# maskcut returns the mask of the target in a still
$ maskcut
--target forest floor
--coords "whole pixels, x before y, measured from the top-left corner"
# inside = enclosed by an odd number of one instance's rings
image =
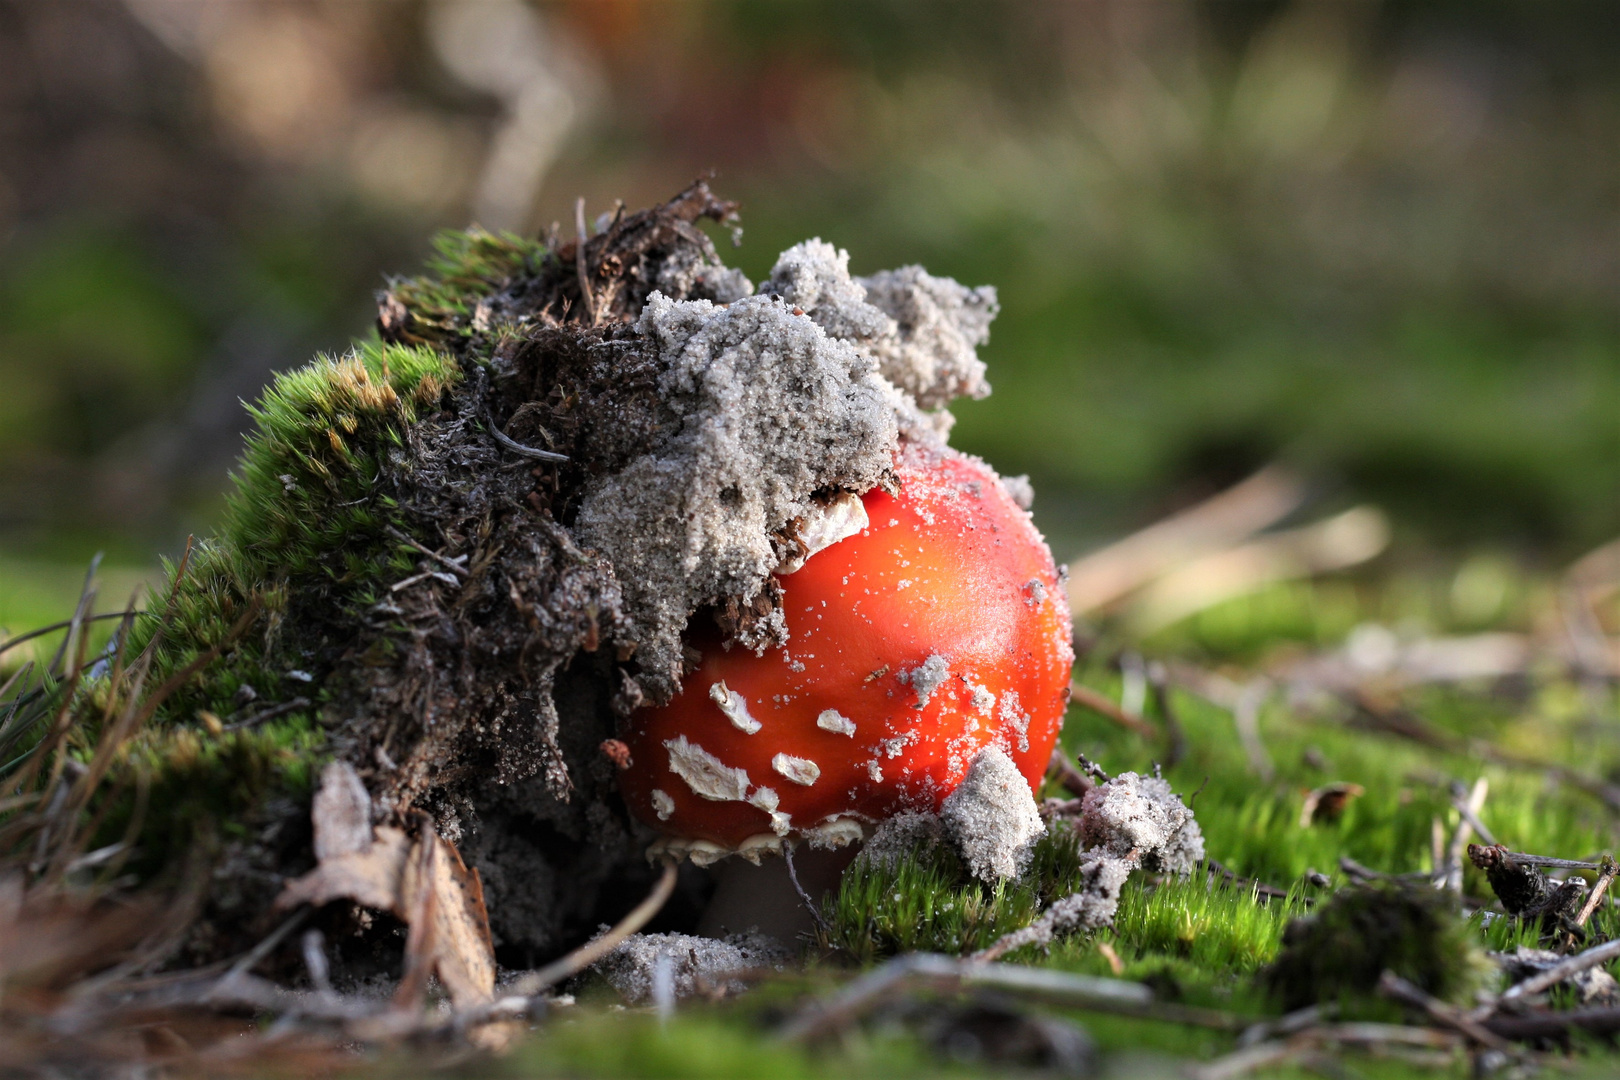
[[[1061,753],[1104,774],[1158,771],[1193,809],[1204,836],[1207,861],[1189,877],[1131,875],[1112,927],[1011,953],[995,964],[962,963],[985,939],[946,941],[925,926],[913,936],[931,950],[886,957],[800,942],[804,964],[754,970],[678,999],[668,992],[628,1005],[601,976],[588,973],[482,1027],[434,1006],[406,1024],[350,1023],[329,991],[323,1007],[218,991],[241,963],[201,993],[106,1010],[93,1037],[71,1037],[95,998],[97,922],[21,900],[26,852],[0,881],[1,1072],[23,1075],[305,1074],[415,1074],[425,1068],[476,1076],[829,1077],[1044,1074],[1149,1077],[1611,1074],[1620,1062],[1607,1040],[1620,1026],[1614,986],[1569,980],[1504,1003],[1512,979],[1485,958],[1523,946],[1574,955],[1620,936],[1620,907],[1606,888],[1620,807],[1620,723],[1616,691],[1614,552],[1604,551],[1566,572],[1533,574],[1502,560],[1473,560],[1457,568],[1277,579],[1144,631],[1141,604],[1104,604],[1077,620],[1076,698],[1061,734]],[[1289,1013],[1270,976],[1291,924],[1366,889],[1438,896],[1450,943],[1399,941],[1376,956],[1394,970],[1425,949],[1459,968],[1439,981],[1467,991],[1448,1002],[1393,980]],[[1562,914],[1516,917],[1473,857],[1472,843],[1545,858],[1553,888],[1573,899]],[[43,640],[1,655],[0,683],[50,651]],[[1067,800],[1078,781],[1056,766],[1041,796]],[[892,911],[868,913],[874,921],[914,918],[897,890]],[[844,897],[826,896],[823,911],[836,922]]]

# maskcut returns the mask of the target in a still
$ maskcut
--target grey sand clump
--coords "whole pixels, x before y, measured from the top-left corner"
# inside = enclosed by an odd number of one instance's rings
[[[745,988],[739,976],[761,969],[779,969],[791,961],[791,955],[775,938],[752,931],[716,939],[675,933],[633,934],[593,967],[631,1004],[640,1004],[652,996],[654,971],[660,956],[668,956],[676,997],[687,997],[697,993],[722,989],[732,993]]]
[[[1019,877],[1028,866],[1035,846],[1046,830],[1028,783],[1005,752],[992,744],[980,750],[960,785],[945,799],[940,812],[946,830],[974,876],[988,882]]]
[[[1079,826],[1081,838],[1087,848],[1099,848],[1118,858],[1133,859],[1150,872],[1167,872],[1183,875],[1190,874],[1205,854],[1201,830],[1192,812],[1163,779],[1126,771],[1085,794]]]

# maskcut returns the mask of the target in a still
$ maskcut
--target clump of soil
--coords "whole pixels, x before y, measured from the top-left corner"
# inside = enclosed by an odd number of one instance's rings
[[[614,761],[600,749],[634,708],[672,696],[690,659],[681,640],[692,619],[714,621],[728,646],[760,650],[785,640],[772,571],[805,550],[796,532],[830,501],[892,483],[891,460],[902,438],[943,441],[952,397],[988,393],[976,351],[997,308],[993,289],[969,289],[912,267],[856,280],[845,253],[813,240],[786,251],[761,289],[722,263],[698,221],[732,222],[736,209],[699,183],[660,207],[624,214],[588,240],[538,244],[472,233],[452,240],[430,276],[396,282],[379,297],[377,379],[408,358],[435,357],[444,370],[442,395],[356,449],[353,420],[341,412],[285,420],[329,433],[334,452],[377,462],[359,501],[330,481],[332,513],[360,502],[369,511],[317,570],[238,584],[242,595],[265,589],[277,602],[229,665],[254,657],[256,710],[318,720],[320,753],[349,762],[368,791],[376,822],[406,825],[420,812],[482,872],[496,944],[520,962],[557,952],[633,903],[649,882],[640,854],[648,837],[617,799]],[[263,502],[328,481],[331,467],[291,453],[277,430],[262,431],[243,474],[271,479],[252,495]],[[405,555],[416,570],[384,576],[379,566]],[[200,698],[187,706],[220,712],[228,706]],[[676,907],[699,900],[691,882]],[[237,871],[261,857],[239,851]],[[257,868],[286,876],[305,867]]]
[[[991,744],[978,752],[960,785],[947,797],[941,807],[941,819],[974,876],[988,883],[1019,876],[1028,868],[1037,841],[1047,832],[1027,783],[1004,751]]]
[[[763,969],[780,969],[792,959],[790,952],[777,940],[754,931],[716,939],[673,933],[632,935],[596,964],[595,968],[630,1004],[640,1004],[656,997],[658,980],[665,979],[668,992],[674,999],[701,993],[721,993],[743,989],[742,979]]]
[[[1190,873],[1204,856],[1203,834],[1193,814],[1162,778],[1144,776],[1127,771],[1088,791],[1083,798],[1079,832],[1087,848],[1098,848],[1118,858],[1137,862],[1149,872]]]
[[[960,785],[944,800],[939,814],[904,811],[879,822],[856,858],[866,867],[890,871],[909,856],[929,857],[947,849],[971,876],[989,885],[1018,878],[1028,870],[1037,844],[1047,831],[1027,782],[1004,751],[991,744],[979,750]]]

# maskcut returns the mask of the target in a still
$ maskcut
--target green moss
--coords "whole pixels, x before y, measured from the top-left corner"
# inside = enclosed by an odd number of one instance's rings
[[[505,232],[496,235],[475,227],[467,231],[447,231],[434,238],[435,256],[428,261],[428,275],[393,282],[392,295],[409,313],[409,326],[401,329],[411,337],[444,342],[469,335],[471,319],[478,301],[488,296],[515,277],[538,275],[549,252],[542,243]]]
[[[132,867],[146,875],[163,871],[172,855],[200,842],[211,846],[215,841],[250,840],[250,827],[269,798],[276,796],[302,802],[312,795],[324,735],[304,718],[289,718],[252,731],[227,732],[216,736],[194,727],[153,728],[130,745],[118,776],[125,782],[102,795],[111,802],[101,837],[108,842],[138,827],[141,843]],[[129,779],[136,778],[135,791],[128,790]]]
[[[250,412],[255,419],[218,534],[196,546],[168,602],[156,668],[158,678],[169,676],[230,637],[233,626],[256,605],[259,613],[229,647],[227,656],[208,665],[163,709],[164,718],[190,720],[201,708],[224,715],[237,707],[240,687],[251,684],[257,697],[273,702],[309,697],[312,713],[320,694],[308,695],[306,681],[287,677],[318,659],[280,633],[294,586],[306,605],[323,609],[328,622],[353,617],[380,598],[383,582],[407,575],[415,561],[411,550],[390,532],[406,530],[392,498],[377,487],[386,454],[403,445],[404,431],[460,377],[453,359],[426,348],[362,343],[343,358],[327,358],[278,377]]]
[[[962,953],[977,950],[1033,918],[1037,911],[1026,892],[999,882],[994,888],[975,882],[964,883],[959,860],[936,849],[930,852],[916,851],[887,866],[872,866],[860,861],[845,872],[838,893],[827,909],[830,943],[864,964],[895,953],[915,951]]]
[[[1294,708],[1276,699],[1260,713],[1261,739],[1276,773],[1269,782],[1261,778],[1242,747],[1229,711],[1192,694],[1175,690],[1170,697],[1188,740],[1186,757],[1164,773],[1178,791],[1202,790],[1193,804],[1211,856],[1237,872],[1286,889],[1311,869],[1342,879],[1341,856],[1389,873],[1428,872],[1434,821],[1450,835],[1460,822],[1450,800],[1449,779],[1470,785],[1483,774],[1490,790],[1480,818],[1511,849],[1583,859],[1615,843],[1610,813],[1600,802],[1568,785],[1548,785],[1540,771],[1482,764],[1477,757],[1440,752],[1393,736],[1356,729],[1344,707]],[[1590,738],[1584,720],[1529,713],[1513,697],[1475,693],[1468,688],[1438,687],[1412,694],[1417,713],[1428,724],[1473,739],[1504,732],[1497,740],[1536,758],[1580,762],[1580,768],[1596,776],[1609,767],[1611,748]],[[1065,747],[1082,752],[1111,772],[1150,770],[1166,749],[1077,707],[1070,712],[1062,737]],[[1299,815],[1307,791],[1333,781],[1353,782],[1365,788],[1338,819],[1301,825]],[[1120,680],[1104,669],[1078,669],[1078,678],[1117,700]],[[1484,901],[1492,896],[1482,877],[1469,867],[1465,881],[1466,894]]]
[[[182,566],[171,566],[150,607],[160,617],[136,623],[127,656],[151,652],[144,690],[169,689],[147,725],[121,752],[108,777],[100,838],[117,837],[139,815],[144,862],[155,868],[168,854],[186,850],[200,828],[229,834],[274,797],[308,798],[311,771],[326,740],[316,720],[328,697],[320,679],[334,659],[320,654],[322,627],[353,625],[382,592],[383,582],[408,575],[416,556],[398,537],[407,524],[379,482],[387,453],[403,445],[405,428],[438,402],[460,373],[455,360],[429,349],[370,342],[278,377],[250,412],[255,420],[218,533],[196,546]],[[104,711],[93,706],[114,691],[103,685],[93,691],[69,745],[82,756],[97,744]],[[210,735],[203,713],[245,726]],[[289,596],[297,593],[299,610],[289,608]],[[293,616],[303,634],[288,633]]]
[[[957,855],[944,844],[921,846],[888,865],[874,865],[858,859],[844,874],[838,891],[823,911],[831,929],[828,942],[864,963],[896,953],[918,951],[964,954],[985,948],[1002,935],[1030,923],[1047,904],[1068,895],[1081,885],[1079,841],[1070,830],[1054,830],[1037,843],[1030,867],[1021,879],[988,885],[971,877]]]
[[[1114,940],[1127,944],[1136,955],[1159,955],[1186,960],[1196,969],[1221,975],[1248,974],[1274,958],[1281,933],[1290,920],[1305,913],[1304,897],[1297,887],[1287,899],[1268,903],[1257,898],[1252,889],[1218,880],[1211,884],[1200,877],[1170,879],[1151,887],[1136,874],[1123,891],[1112,934]]]
[[[153,865],[192,842],[195,828],[238,832],[273,799],[305,799],[326,740],[320,720],[331,718],[346,668],[387,663],[409,629],[378,621],[374,609],[392,583],[412,574],[420,555],[410,540],[437,543],[437,537],[420,537],[393,494],[393,482],[410,461],[409,429],[439,407],[468,364],[482,363],[490,342],[470,346],[476,305],[518,276],[538,274],[547,251],[537,242],[476,231],[441,235],[426,275],[395,283],[391,303],[404,305],[414,329],[407,344],[365,339],[341,357],[327,357],[278,376],[249,410],[253,423],[218,529],[177,564],[169,564],[148,606],[155,616],[136,624],[125,658],[145,657],[144,693],[164,689],[147,724],[117,755],[96,806],[98,838],[117,837],[134,822],[141,826],[140,849]],[[86,761],[101,740],[106,698],[133,691],[103,683],[90,688],[66,749]],[[36,724],[25,741],[37,740],[44,727]],[[366,653],[350,655],[359,640]]]

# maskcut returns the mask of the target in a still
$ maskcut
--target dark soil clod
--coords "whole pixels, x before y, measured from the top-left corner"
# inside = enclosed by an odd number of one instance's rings
[[[1538,867],[1519,861],[1502,845],[1487,846],[1472,844],[1468,848],[1468,855],[1475,866],[1485,872],[1488,881],[1508,914],[1529,921],[1538,921],[1546,932],[1567,931],[1578,941],[1585,941],[1586,931],[1574,921],[1586,892],[1585,882],[1575,878],[1559,881],[1550,878]]]

